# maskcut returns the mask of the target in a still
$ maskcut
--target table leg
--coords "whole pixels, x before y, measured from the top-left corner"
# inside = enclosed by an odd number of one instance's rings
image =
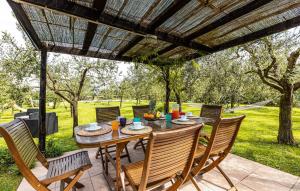
[[[121,156],[123,150],[124,150],[126,143],[126,142],[124,143],[118,143],[116,146],[116,177],[115,190],[117,191],[121,190]]]

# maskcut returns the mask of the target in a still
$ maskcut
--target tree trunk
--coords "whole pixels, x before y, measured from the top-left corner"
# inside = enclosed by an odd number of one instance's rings
[[[179,104],[179,110],[181,113],[182,109],[182,106],[180,94],[175,91],[174,91],[176,99],[177,104]]]
[[[70,104],[70,112],[72,118],[73,116],[73,106],[74,105]]]
[[[124,95],[121,95],[120,100],[120,108],[122,108],[123,96]]]
[[[30,95],[29,99],[31,107],[34,107],[34,103],[32,97]]]
[[[54,98],[53,105],[52,109],[56,109],[57,103],[57,98]]]
[[[235,104],[235,95],[232,94],[230,98],[230,108],[233,109]]]
[[[74,131],[74,129],[77,125],[78,127],[78,102],[74,102],[72,105],[73,120],[73,138],[75,136]]]
[[[165,80],[166,85],[165,88],[166,93],[165,98],[165,114],[169,113],[169,109],[170,95],[171,90],[170,87],[170,81],[169,74],[170,76],[169,68],[167,68]]]
[[[292,131],[292,114],[293,94],[293,87],[289,87],[281,96],[280,101],[280,105],[279,122],[279,126],[278,135],[277,139],[279,144],[284,144],[293,145],[296,143],[295,142]]]

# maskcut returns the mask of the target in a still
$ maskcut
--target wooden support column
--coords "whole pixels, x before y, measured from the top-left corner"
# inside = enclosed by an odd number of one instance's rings
[[[41,52],[40,75],[40,85],[39,104],[39,148],[42,153],[45,154],[46,140],[46,80],[47,60],[47,51],[44,49],[42,49]]]
[[[171,91],[170,86],[170,67],[167,66],[165,70],[165,81],[166,85],[165,83],[166,92],[165,92],[166,94],[165,97],[166,95],[165,100],[165,114],[169,113],[169,109],[170,95]]]

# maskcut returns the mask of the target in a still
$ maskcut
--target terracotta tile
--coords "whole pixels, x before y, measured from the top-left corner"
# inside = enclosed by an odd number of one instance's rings
[[[88,172],[89,171],[85,171],[83,175],[80,177],[80,181],[87,178],[90,178],[90,176]]]
[[[181,191],[197,191],[196,187],[190,182],[192,181],[189,181],[183,185],[178,189]],[[201,191],[211,191],[207,185],[203,184],[204,183],[203,181],[200,183],[198,183],[199,188],[200,186]]]
[[[259,168],[256,172],[255,170],[255,174],[262,178],[267,179],[267,180],[270,179],[270,180],[287,187],[290,188],[292,188],[295,183],[297,182],[298,178],[299,177],[281,171],[270,167],[265,166],[261,168]]]
[[[274,191],[289,191],[290,189],[290,187],[284,186],[280,184],[279,185],[276,181],[272,180],[272,177],[266,178],[264,178],[256,174],[252,174],[249,176],[241,182],[244,185],[254,190],[261,191]]]
[[[92,180],[93,187],[95,191],[107,191],[111,190],[109,188],[109,186],[104,177],[102,174],[101,174],[91,177],[91,182]]]
[[[263,166],[263,165],[260,164],[240,157],[239,156],[231,155],[232,156],[223,160],[220,165],[221,167],[225,167],[227,166],[229,168],[242,169],[248,172],[249,174],[253,172],[259,168]]]
[[[226,164],[224,160],[223,164],[220,165],[221,168],[225,173],[230,178],[233,183],[233,184],[237,184],[251,174],[249,171],[243,168],[237,167],[230,164]],[[216,168],[217,172],[219,172]]]
[[[93,185],[91,179],[92,178],[89,178],[85,179],[79,182],[81,183],[85,186],[84,187],[80,189],[77,189],[77,191],[94,191]]]
[[[93,165],[91,169],[88,170],[88,172],[91,177],[97,175],[101,174],[102,173],[103,173],[102,165]]]
[[[217,186],[219,188],[222,189],[229,189],[230,187],[226,180],[221,174],[214,170],[204,174],[202,179],[204,180],[211,185],[213,186],[209,186],[214,188],[215,190]],[[196,177],[196,180],[199,181],[199,177],[200,176]]]
[[[291,191],[300,191],[300,178],[298,178],[297,182],[294,184]]]
[[[18,191],[35,191],[35,189],[33,189],[31,185],[24,179],[23,179],[20,184],[17,190]]]
[[[237,184],[239,185],[236,185],[237,190],[240,191],[254,191],[254,190],[242,184]]]

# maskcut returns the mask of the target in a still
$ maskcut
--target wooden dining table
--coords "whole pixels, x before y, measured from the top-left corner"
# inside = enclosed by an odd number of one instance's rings
[[[120,128],[116,131],[112,131],[108,133],[102,135],[96,136],[81,136],[76,133],[92,125],[95,125],[95,122],[90,124],[86,124],[75,127],[75,140],[77,144],[80,148],[93,148],[106,147],[112,145],[116,145],[115,166],[116,173],[116,177],[113,179],[110,174],[108,168],[108,160],[112,160],[110,155],[105,151],[105,161],[104,176],[110,186],[111,190],[117,190],[115,191],[121,190],[121,155],[127,143],[131,141],[137,140],[148,137],[150,133],[144,134],[129,135],[121,133]],[[186,125],[188,124],[181,125],[183,124],[176,124],[172,122],[167,122],[163,119],[159,119],[154,121],[150,121],[142,120],[144,125],[152,127],[153,131],[166,131],[174,129],[183,128],[202,123],[204,124],[208,122],[214,122],[214,120],[209,118],[199,117],[200,118],[190,119],[195,121],[197,123]],[[112,126],[107,123],[98,123],[97,125],[104,127],[107,126]]]

